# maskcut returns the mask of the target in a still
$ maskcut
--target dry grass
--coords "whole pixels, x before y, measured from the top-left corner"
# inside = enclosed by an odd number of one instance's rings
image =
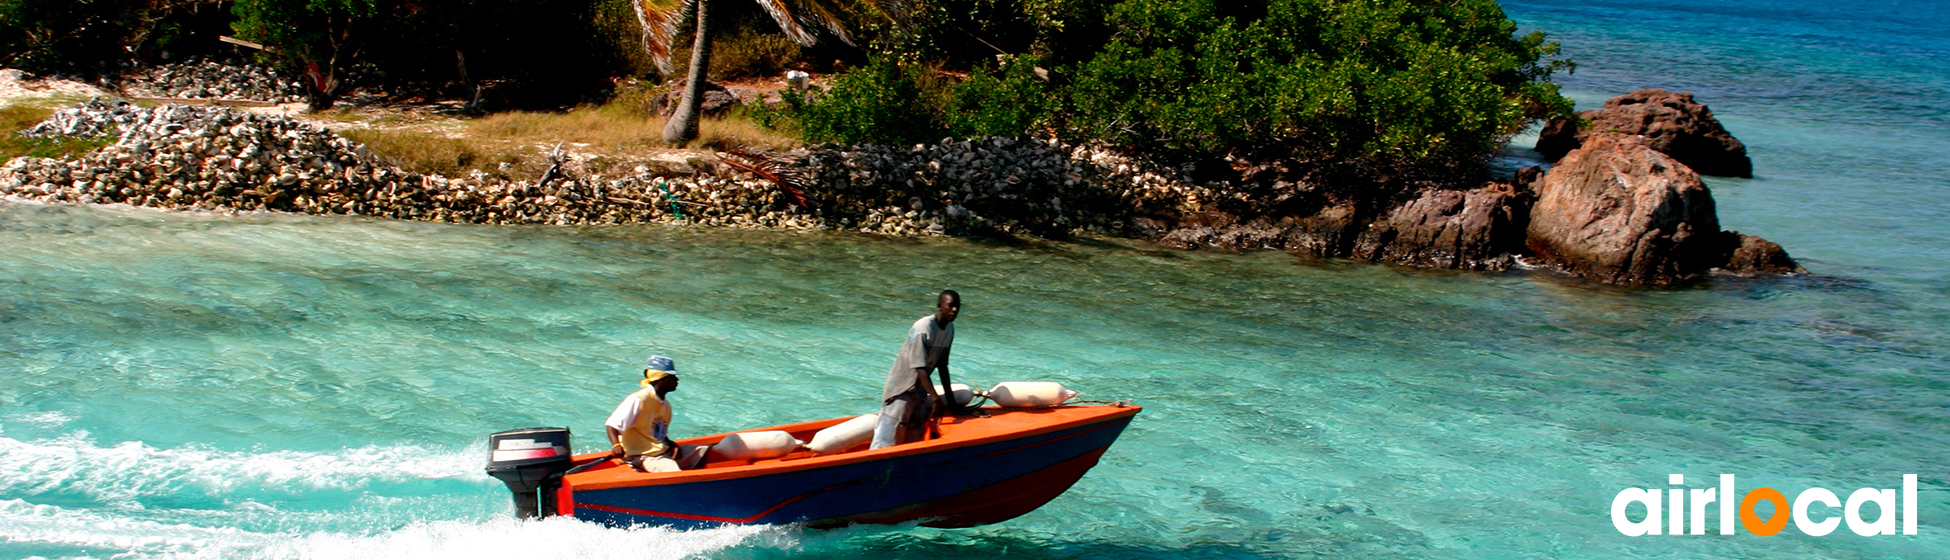
[[[343,123],[352,123],[365,122],[373,119],[368,115],[362,114],[352,107],[346,106],[341,106],[337,108],[321,112],[310,113],[312,117],[320,119]]]
[[[645,151],[662,147],[659,138],[661,128],[652,128],[643,118],[620,117],[601,110],[580,109],[566,113],[518,112],[494,114],[469,122],[466,131],[468,136],[479,139],[526,144],[551,144],[558,142],[590,145],[605,153],[616,152],[621,153]]]
[[[647,88],[625,88],[604,105],[579,107],[565,112],[505,112],[462,121],[452,135],[426,131],[424,126],[402,127],[388,125],[427,124],[398,122],[383,115],[369,120],[373,128],[344,130],[339,133],[366,146],[377,156],[405,169],[421,173],[438,173],[450,177],[463,176],[474,170],[497,176],[518,179],[539,177],[547,166],[546,153],[559,143],[579,156],[582,171],[602,173],[648,163],[653,154],[672,150],[660,140],[665,119],[651,115],[650,106],[656,92]],[[796,137],[766,129],[741,111],[727,117],[702,120],[698,139],[686,146],[695,149],[717,149],[736,146],[785,151],[801,144]],[[346,119],[329,113],[324,118]]]
[[[450,177],[464,176],[474,169],[504,177],[518,176],[529,170],[541,156],[524,154],[515,146],[498,142],[481,142],[417,130],[372,128],[342,130],[340,135],[365,145],[371,152],[387,162],[407,170],[425,174],[439,174]]]
[[[783,132],[766,128],[751,118],[735,113],[722,119],[705,119],[700,124],[699,138],[694,145],[722,148],[734,146],[741,146],[776,151],[790,150],[803,144],[799,138]],[[664,120],[658,119],[659,129]]]
[[[564,113],[534,112],[514,112],[491,115],[469,122],[468,136],[520,143],[551,144],[557,141],[588,145],[603,153],[621,156],[667,148],[660,139],[666,120],[662,117],[648,115],[648,99],[629,96],[599,107],[583,107]],[[742,115],[733,114],[722,118],[707,118],[700,122],[699,138],[686,146],[698,148],[739,145],[770,149],[788,149],[799,144],[796,138],[768,130]]]

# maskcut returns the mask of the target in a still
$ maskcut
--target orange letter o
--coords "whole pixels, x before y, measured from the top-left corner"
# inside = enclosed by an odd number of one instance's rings
[[[1740,522],[1749,532],[1761,536],[1772,536],[1781,531],[1786,525],[1790,516],[1789,503],[1783,494],[1775,489],[1763,487],[1749,492],[1744,496],[1739,509]],[[1757,502],[1764,499],[1776,503],[1775,511],[1768,521],[1764,523],[1760,521],[1755,513],[1754,506]]]

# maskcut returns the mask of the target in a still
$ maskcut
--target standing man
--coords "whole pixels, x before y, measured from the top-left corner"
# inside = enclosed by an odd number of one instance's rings
[[[929,381],[930,372],[939,369],[942,388],[950,387],[949,355],[954,336],[953,321],[957,318],[961,305],[959,294],[953,290],[945,290],[938,295],[936,313],[920,318],[912,326],[889,373],[883,389],[883,404],[870,448],[875,449],[926,439],[928,421],[938,406],[952,410],[961,408],[961,403],[943,402]]]
[[[611,458],[624,458],[629,465],[639,472],[672,472],[699,467],[709,447],[702,446],[678,446],[668,438],[668,428],[672,418],[672,412],[667,400],[668,393],[675,391],[679,384],[678,373],[671,358],[660,355],[650,355],[647,360],[640,389],[623,400],[605,422],[608,438],[612,443]]]

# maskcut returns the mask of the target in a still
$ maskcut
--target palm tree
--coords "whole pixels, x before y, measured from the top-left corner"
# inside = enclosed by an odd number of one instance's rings
[[[694,21],[695,33],[685,87],[677,107],[662,133],[662,140],[674,146],[697,138],[700,103],[711,54],[711,38],[708,14],[712,0],[632,0],[642,32],[645,48],[666,75],[673,70],[669,56],[681,22],[688,20]],[[853,15],[846,8],[855,4],[837,0],[754,0],[771,15],[788,38],[802,45],[810,46],[817,42],[816,31],[824,31],[850,45],[854,43],[846,31],[846,19]],[[873,0],[880,14],[903,23],[907,12],[903,0]]]

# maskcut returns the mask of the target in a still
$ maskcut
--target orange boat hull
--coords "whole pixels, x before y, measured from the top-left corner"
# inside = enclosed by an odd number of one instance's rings
[[[984,408],[980,414],[944,418],[937,438],[876,450],[857,448],[821,457],[803,451],[774,460],[712,462],[699,469],[674,473],[639,473],[613,460],[563,478],[553,497],[552,512],[616,525],[648,524],[686,527],[725,524],[803,523],[818,527],[854,524],[890,524],[914,521],[933,527],[968,527],[1005,521],[1036,509],[1065,491],[1093,467],[1141,408],[1111,405],[1023,409]],[[749,431],[781,430],[807,441],[819,430],[848,419],[840,418]],[[711,444],[728,434],[681,440],[679,444]],[[592,453],[577,460],[599,458]]]

